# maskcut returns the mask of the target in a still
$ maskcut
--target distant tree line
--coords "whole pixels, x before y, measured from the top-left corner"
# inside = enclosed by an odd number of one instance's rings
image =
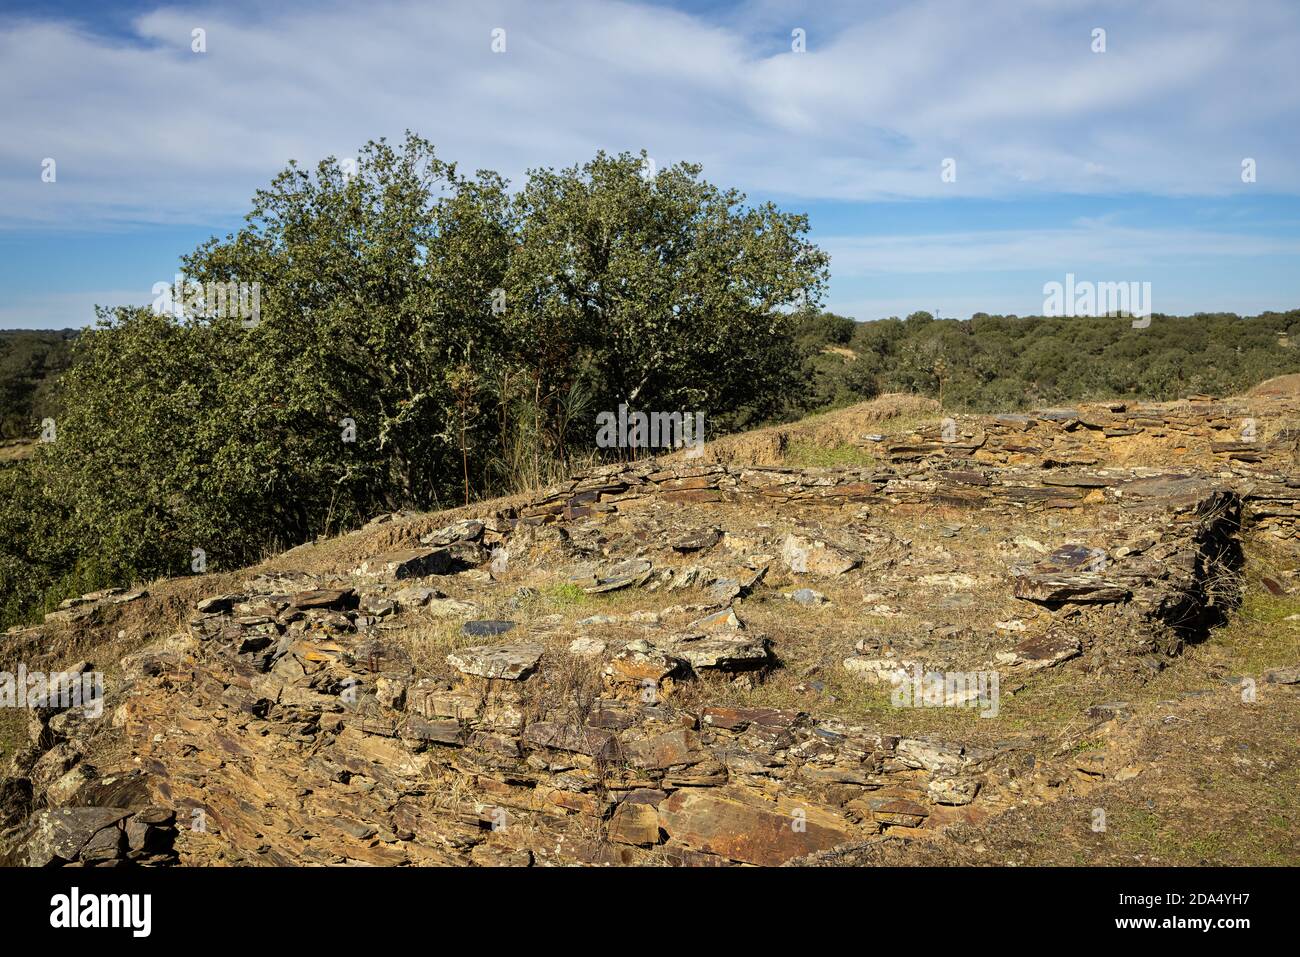
[[[1211,313],[1182,317],[1153,316],[1148,327],[1135,329],[1129,318],[1058,318],[976,315],[969,320],[935,319],[927,312],[863,323],[822,311],[802,314],[795,335],[801,363],[800,386],[785,413],[790,418],[859,401],[883,392],[912,392],[940,399],[949,411],[993,412],[1113,398],[1169,400],[1197,393],[1232,396],[1269,377],[1300,371],[1300,310],[1243,318],[1231,313]]]
[[[32,437],[34,423],[53,414],[56,407],[53,393],[60,374],[68,367],[75,330],[50,331],[38,330],[0,331],[0,440]]]

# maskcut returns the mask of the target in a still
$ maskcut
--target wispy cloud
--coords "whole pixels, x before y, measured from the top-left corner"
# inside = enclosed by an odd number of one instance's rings
[[[1160,0],[1144,4],[931,0],[815,8],[797,15],[770,4],[753,4],[711,17],[629,2],[385,2],[361,5],[296,3],[228,9],[169,4],[136,20],[129,40],[99,36],[69,22],[0,20],[0,80],[7,92],[0,152],[0,222],[9,227],[102,222],[197,222],[243,209],[252,190],[292,157],[311,162],[329,153],[346,155],[369,137],[415,128],[438,143],[448,158],[518,176],[530,165],[569,164],[600,148],[648,148],[660,163],[700,159],[712,178],[767,195],[848,199],[1022,195],[1027,192],[1221,194],[1239,190],[1241,157],[1257,158],[1261,190],[1299,192],[1300,8],[1283,0],[1237,5]],[[58,183],[39,182],[41,158],[59,161]],[[957,160],[957,183],[941,183],[938,164],[947,156]],[[807,30],[807,53],[789,52],[790,29]],[[490,30],[507,29],[507,53],[490,52]],[[1092,28],[1107,29],[1107,53],[1090,51]],[[190,52],[193,28],[207,30],[207,54]]]
[[[1295,306],[1300,209],[1300,7],[1288,0],[1227,4],[1186,0],[878,0],[826,0],[797,11],[780,0],[708,5],[625,0],[377,0],[368,4],[234,1],[220,6],[164,2],[131,20],[100,10],[90,22],[0,14],[0,239],[7,240],[0,266],[0,325],[59,326],[87,322],[91,304],[137,302],[199,235],[227,231],[248,207],[250,196],[292,158],[311,165],[326,155],[350,156],[367,139],[417,130],[465,169],[492,168],[518,182],[529,167],[570,165],[603,150],[647,149],[661,167],[681,159],[703,163],[708,179],[796,209],[814,207],[813,237],[832,253],[831,307],[865,318],[937,307],[954,316],[986,311],[1033,312],[1040,283],[1069,271],[1108,279],[1158,277],[1161,309],[1249,309]],[[1258,183],[1241,183],[1241,161],[1256,160]],[[41,161],[58,162],[58,182],[41,183]],[[191,52],[193,29],[206,30],[207,53]],[[806,33],[806,53],[791,52],[791,30]],[[1106,53],[1092,53],[1092,31],[1106,30]],[[495,28],[506,30],[506,53],[490,50]],[[162,236],[185,237],[182,249],[162,250]],[[943,182],[940,164],[955,161],[956,182]],[[116,243],[122,237],[151,237],[137,249]]]

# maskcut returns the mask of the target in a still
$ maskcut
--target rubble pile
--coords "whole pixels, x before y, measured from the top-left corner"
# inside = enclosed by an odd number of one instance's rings
[[[881,465],[868,468],[801,469],[654,461],[595,468],[534,498],[420,534],[394,516],[385,547],[344,570],[252,572],[235,591],[198,600],[183,629],[112,663],[98,722],[70,707],[32,710],[27,748],[12,756],[0,789],[0,855],[20,864],[510,864],[771,865],[889,836],[936,837],[952,822],[976,822],[1038,792],[1044,776],[1017,738],[984,747],[840,718],[816,709],[746,705],[746,696],[784,667],[804,615],[845,615],[846,594],[863,620],[899,624],[893,633],[870,632],[841,650],[835,666],[863,687],[895,683],[900,674],[962,669],[1024,677],[1049,668],[1161,667],[1231,607],[1243,525],[1294,539],[1300,479],[1288,430],[1245,444],[1224,438],[1256,405],[1192,401],[1174,406],[1102,406],[964,421],[938,437],[922,434],[881,443]],[[30,648],[47,628],[77,628],[110,604],[146,600],[145,592],[86,595],[9,638]],[[545,574],[555,593],[603,604],[578,622],[528,614]],[[1182,464],[1116,465],[1107,442],[1159,441]],[[754,626],[753,602],[785,602],[788,630]]]

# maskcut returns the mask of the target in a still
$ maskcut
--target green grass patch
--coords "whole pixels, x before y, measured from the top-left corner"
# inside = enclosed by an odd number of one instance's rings
[[[785,453],[785,464],[791,467],[800,468],[829,467],[864,467],[876,464],[876,458],[869,450],[845,443],[834,446],[823,446],[807,440],[796,440],[790,444]]]
[[[552,584],[541,591],[551,605],[558,607],[566,607],[583,606],[590,603],[590,596],[577,585],[569,582]]]
[[[1292,595],[1273,596],[1257,581],[1249,582],[1241,605],[1232,615],[1228,624],[1212,632],[1205,645],[1207,649],[1221,653],[1242,673],[1256,675],[1268,669],[1293,665],[1300,661],[1300,620],[1288,621],[1289,616],[1300,614],[1300,597]]]

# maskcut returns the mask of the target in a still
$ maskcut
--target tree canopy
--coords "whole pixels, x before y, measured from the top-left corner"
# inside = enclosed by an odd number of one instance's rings
[[[0,584],[8,620],[74,590],[186,571],[197,548],[214,567],[238,567],[274,550],[358,524],[381,510],[438,507],[543,482],[575,452],[594,453],[596,413],[626,403],[645,410],[704,411],[714,432],[776,413],[795,369],[791,308],[821,300],[828,258],[806,240],[807,220],[705,182],[700,167],[683,163],[648,176],[645,154],[606,155],[564,170],[533,170],[515,194],[495,172],[463,175],[425,140],[410,133],[399,146],[371,141],[351,164],[328,158],[310,172],[293,163],[256,194],[242,229],[207,242],[182,259],[183,283],[171,309],[101,309],[98,324],[79,335],[60,390],[56,441],[41,445],[38,456],[0,474],[10,493],[0,507]]]

